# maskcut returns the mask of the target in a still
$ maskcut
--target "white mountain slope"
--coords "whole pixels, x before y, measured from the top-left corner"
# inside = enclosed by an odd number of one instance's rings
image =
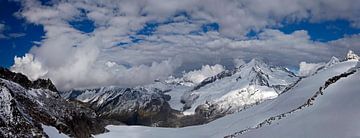
[[[139,126],[107,126],[110,132],[95,136],[98,137],[120,137],[135,138],[142,137],[153,138],[171,137],[175,138],[192,137],[213,137],[215,138],[227,136],[271,137],[346,137],[358,137],[360,128],[358,120],[359,112],[357,108],[360,104],[357,99],[358,91],[360,88],[359,83],[360,73],[358,71],[345,77],[341,77],[336,81],[330,78],[346,72],[357,65],[359,61],[351,60],[334,64],[317,72],[316,74],[303,79],[299,82],[290,90],[282,94],[277,98],[272,100],[268,100],[260,104],[239,112],[226,116],[204,125],[179,128],[159,128]],[[323,92],[324,95],[318,95],[315,101],[308,102],[315,94],[319,94],[319,89],[323,89],[326,81],[334,82],[328,86]],[[269,121],[269,118],[288,113],[279,120],[275,119]],[[306,103],[312,103],[313,105],[302,107]],[[274,122],[270,124],[262,123],[267,121]],[[239,134],[243,130],[248,130],[243,134]]]
[[[139,86],[135,88],[131,88],[131,91],[139,91],[143,96],[137,96],[142,98],[132,99],[133,102],[121,102],[121,110],[128,110],[129,107],[134,105],[133,103],[141,103],[145,106],[149,97],[159,97],[161,100],[162,95],[168,95],[172,98],[160,101],[167,101],[172,109],[183,111],[184,114],[194,114],[197,107],[201,105],[202,112],[211,112],[216,115],[221,114],[232,113],[242,109],[246,106],[261,102],[268,99],[273,99],[287,87],[295,83],[299,78],[284,68],[276,67],[272,67],[266,64],[262,61],[258,59],[254,59],[246,64],[242,64],[240,67],[233,70],[225,70],[221,67],[216,66],[210,67],[204,66],[201,70],[188,72],[181,78],[170,78],[164,81],[157,81],[151,84],[144,86]],[[103,87],[103,88],[83,90],[75,90],[63,93],[63,97],[68,98],[74,98],[77,100],[95,105],[102,108],[105,106],[115,98],[121,96],[124,92],[125,88],[113,87]],[[214,76],[210,76],[218,72],[221,72]],[[203,80],[205,75],[209,78]],[[128,98],[122,98],[126,100]]]
[[[182,99],[185,103],[185,109],[190,106],[190,109],[186,110],[186,113],[193,114],[198,106],[202,104],[202,108],[207,108],[214,106],[221,112],[231,113],[241,109],[246,106],[261,102],[268,99],[272,99],[277,97],[285,88],[295,83],[299,78],[284,68],[276,67],[271,67],[262,61],[258,59],[252,59],[249,63],[241,65],[240,67],[235,70],[231,71],[224,77],[219,77],[217,76],[211,77],[204,81],[200,84],[192,91],[187,91],[182,97]],[[209,84],[205,83],[209,80]],[[208,108],[203,110],[209,110]]]
[[[356,137],[360,137],[360,121],[358,118],[360,115],[360,111],[358,107],[360,104],[360,99],[359,101],[360,94],[359,92],[360,88],[359,84],[360,80],[360,71],[358,70],[354,75],[350,75],[346,78],[342,79],[331,85],[323,91],[324,95],[315,100],[312,106],[298,111],[282,119],[273,121],[270,125],[257,129],[251,130],[237,137],[251,137],[255,138],[264,137],[270,137],[283,138],[287,137],[298,138],[305,138],[303,137],[312,138],[337,138],[341,137],[345,138]]]
[[[195,84],[191,82],[187,82],[185,83],[182,78],[171,78],[163,82],[161,82],[159,81],[152,84],[147,85],[142,87],[150,91],[161,91],[165,92],[165,94],[170,96],[171,97],[169,101],[168,102],[171,108],[176,110],[181,111],[184,105],[185,104],[181,103],[181,96],[185,93],[183,92],[189,91],[191,90],[193,85],[195,85]]]

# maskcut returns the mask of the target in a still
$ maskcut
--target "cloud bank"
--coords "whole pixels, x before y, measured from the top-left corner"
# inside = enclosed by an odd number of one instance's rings
[[[207,78],[210,77],[214,76],[220,73],[226,69],[221,65],[217,64],[213,66],[206,65],[202,66],[203,67],[199,70],[190,71],[187,73],[183,75],[183,77],[185,81],[189,81],[194,83],[197,84],[201,82]]]
[[[29,54],[25,54],[25,56],[23,57],[15,57],[14,60],[15,62],[11,69],[16,72],[20,72],[27,75],[30,80],[35,80],[47,74],[47,72],[45,69],[44,71],[40,62],[34,59],[33,55]]]
[[[301,76],[308,76],[313,74],[316,73],[317,70],[325,65],[325,63],[311,63],[301,62],[299,65],[299,70],[298,75]]]
[[[317,22],[340,19],[348,20],[353,27],[360,27],[360,7],[355,4],[357,0],[315,0],[311,1],[293,0],[270,0],[265,2],[257,0],[241,0],[237,1],[229,0],[220,1],[216,0],[186,0],[180,1],[170,0],[154,0],[150,1],[142,0],[133,1],[129,0],[121,0],[89,1],[85,0],[71,1],[54,1],[47,5],[35,0],[22,1],[23,8],[18,14],[28,22],[44,26],[45,35],[43,40],[29,51],[28,55],[22,58],[15,58],[16,62],[12,69],[17,72],[21,72],[33,77],[46,77],[51,78],[59,89],[66,89],[115,85],[130,87],[149,83],[156,79],[162,79],[174,74],[200,68],[204,65],[214,65],[219,64],[229,67],[234,67],[234,59],[243,59],[247,61],[255,57],[266,59],[270,64],[293,67],[297,67],[301,61],[318,62],[326,61],[332,56],[342,57],[350,48],[356,52],[360,52],[360,35],[347,36],[341,39],[329,42],[319,42],[311,40],[307,32],[302,30],[296,31],[290,34],[286,34],[276,29],[286,23],[307,20],[311,22]],[[88,20],[93,23],[93,31],[85,32],[74,27],[71,22]],[[253,37],[246,36],[252,30],[259,34]],[[214,27],[208,31],[204,31],[204,27]],[[210,25],[217,24],[218,28]]]

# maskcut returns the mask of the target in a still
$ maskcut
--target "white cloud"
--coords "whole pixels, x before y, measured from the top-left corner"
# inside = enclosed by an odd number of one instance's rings
[[[235,58],[233,62],[234,62],[234,66],[237,68],[247,63],[242,59],[238,58]]]
[[[118,30],[123,30],[126,34],[130,30],[140,28],[146,21],[163,21],[175,14],[182,11],[186,12],[190,15],[192,19],[204,20],[208,22],[219,22],[221,27],[220,31],[222,35],[234,37],[239,37],[244,35],[251,29],[260,30],[268,26],[279,26],[284,20],[290,22],[307,19],[314,21],[345,19],[351,21],[356,27],[360,20],[360,8],[355,4],[357,0],[345,0],[341,1],[335,0],[315,0],[311,1],[293,0],[270,0],[266,1],[258,0],[237,0],[239,1],[227,0],[220,1],[216,0],[184,0],[180,1],[172,0],[158,0],[146,1],[142,0],[134,1],[123,0],[117,1],[110,0],[104,1],[88,1],[84,0],[74,1],[60,1],[51,7],[42,5],[38,2],[34,0],[24,1],[25,9],[22,13],[30,22],[41,24],[51,24],[65,20],[71,20],[80,15],[81,15],[80,9],[86,9],[88,17],[100,25],[118,26]]]
[[[216,0],[155,0],[149,1],[143,0],[133,1],[125,0],[89,1],[85,0],[73,1],[55,1],[53,6],[46,6],[35,0],[22,1],[23,7],[19,14],[29,22],[42,25],[46,33],[43,40],[39,43],[39,47],[34,47],[28,52],[36,57],[30,62],[21,59],[13,66],[13,70],[38,77],[50,77],[60,89],[117,85],[126,87],[149,83],[158,78],[165,78],[169,75],[198,68],[204,65],[210,65],[221,64],[227,66],[233,66],[235,58],[247,60],[257,57],[268,60],[270,64],[296,67],[301,61],[316,62],[326,61],[332,56],[340,57],[346,53],[348,49],[352,49],[356,52],[360,52],[360,36],[355,35],[327,43],[312,41],[306,31],[297,31],[291,34],[285,34],[277,30],[267,28],[281,25],[283,21],[290,22],[308,19],[315,21],[343,19],[349,20],[354,24],[359,24],[359,6],[354,6],[357,0],[347,0],[339,2],[332,0],[328,1],[322,0],[308,1],[294,0],[271,0],[266,2],[258,0],[241,0],[237,1],[229,0],[220,1]],[[128,35],[135,35],[137,30],[141,29],[145,23],[152,21],[159,22],[165,22],[173,19],[175,23],[160,25],[152,36],[138,36],[144,40],[140,43],[132,43]],[[94,22],[96,28],[90,33],[84,33],[75,29],[68,22],[83,18],[88,18]],[[221,24],[218,32],[209,32],[198,35],[188,33],[200,30],[202,24],[214,22]],[[250,29],[262,31],[257,39],[245,39],[245,35]],[[129,42],[131,46],[123,47],[115,46],[120,42]],[[186,12],[189,16],[171,17],[180,12]],[[208,70],[215,70],[209,66]],[[39,71],[41,75],[36,75]]]
[[[47,71],[43,69],[41,63],[35,59],[34,59],[33,55],[29,54],[27,54],[23,57],[15,57],[14,59],[15,63],[14,64],[11,68],[11,70],[15,72],[19,72],[25,74],[30,78],[28,79],[34,80],[40,77],[43,77],[47,72]]]
[[[215,64],[232,65],[235,58],[241,58],[247,60],[256,57],[267,59],[271,64],[291,66],[297,66],[300,61],[309,61],[313,62],[326,61],[333,55],[343,55],[335,50],[345,48],[330,45],[326,43],[314,42],[310,40],[306,33],[302,31],[287,35],[277,31],[269,30],[262,33],[260,39],[237,41],[221,37],[217,33],[209,34],[203,36],[165,35],[159,35],[151,41],[147,41],[128,47],[119,47],[103,48],[104,42],[95,37],[84,36],[74,33],[84,40],[80,42],[72,42],[70,38],[75,38],[70,34],[57,37],[57,39],[48,38],[42,41],[42,47],[34,47],[30,53],[36,54],[39,62],[46,67],[48,73],[44,76],[51,78],[60,89],[66,89],[78,87],[90,87],[114,85],[118,85],[126,87],[150,83],[155,79],[164,78],[175,73],[185,70],[192,70],[200,65]],[[188,79],[198,82],[208,76],[206,75],[200,76]],[[30,66],[22,66],[21,69],[33,68]],[[202,68],[213,70],[208,65]],[[241,62],[236,62],[237,67]],[[74,48],[70,45],[78,45]],[[352,45],[352,47],[356,47],[360,45]],[[359,39],[355,37],[351,39]]]
[[[217,64],[213,66],[206,65],[202,66],[203,67],[199,70],[197,70],[191,71],[183,75],[183,79],[186,81],[189,81],[195,83],[199,83],[206,79],[207,78],[216,75],[225,70],[225,68],[221,65]]]
[[[110,68],[115,66],[116,65],[117,65],[115,62],[109,61],[105,63],[106,66]]]
[[[298,75],[301,76],[308,76],[313,74],[316,73],[316,72],[319,68],[324,66],[326,64],[324,63],[311,63],[301,62],[299,66],[299,70]]]

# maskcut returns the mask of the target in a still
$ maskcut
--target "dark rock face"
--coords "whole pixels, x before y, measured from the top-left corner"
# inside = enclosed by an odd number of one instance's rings
[[[6,69],[0,69],[0,107],[2,110],[0,113],[0,137],[48,137],[43,130],[41,124],[55,127],[61,132],[73,137],[84,138],[91,137],[91,134],[96,134],[106,132],[104,127],[108,121],[106,120],[99,119],[98,115],[90,108],[85,104],[78,102],[66,101],[60,97],[55,87],[50,80],[42,80],[30,81],[24,75],[17,73],[13,73]]]
[[[199,107],[194,115],[184,115],[179,111],[172,109],[167,102],[169,99],[167,95],[160,91],[155,92],[140,88],[119,88],[115,87],[111,88],[103,88],[80,90],[74,90],[67,92],[67,98],[74,100],[81,100],[81,94],[97,95],[92,97],[90,96],[86,96],[87,104],[99,114],[102,119],[111,120],[124,123],[128,125],[139,125],[163,127],[183,127],[187,126],[204,124],[226,115],[226,113],[220,112],[219,113],[215,105],[211,105],[212,108],[203,108]]]
[[[0,115],[0,137],[6,138],[9,137],[30,137],[28,136],[41,137],[46,136],[46,135],[42,130],[41,125],[38,123],[30,122],[27,117],[23,115],[23,109],[19,108],[18,105],[17,101],[11,98],[11,97],[15,95],[9,90],[3,86],[2,87],[2,83],[0,87],[1,93],[0,104],[1,110],[3,110]]]
[[[255,77],[250,81],[252,85],[267,86],[269,86],[269,81],[268,83],[269,78],[268,74],[263,73],[261,70],[258,70],[253,67],[251,70],[253,70],[250,72],[255,74]]]
[[[48,80],[40,79],[33,81],[31,81],[24,75],[20,73],[16,73],[12,72],[9,70],[5,68],[1,68],[0,66],[0,78],[2,78],[6,80],[12,81],[19,84],[20,85],[28,89],[30,88],[39,89],[47,89],[55,92],[59,92],[58,91],[51,81],[52,80],[46,79]]]
[[[208,78],[204,80],[199,84],[193,88],[193,92],[195,90],[197,90],[206,85],[214,82],[217,80],[227,77],[231,76],[237,72],[237,69],[233,69],[235,70],[226,70],[214,76]]]
[[[68,92],[67,98],[76,101],[79,95],[86,93],[90,93],[97,96],[90,97],[86,97],[91,99],[85,102],[99,114],[101,118],[104,118],[110,120],[115,120],[130,125],[136,125],[159,126],[169,126],[169,119],[173,118],[181,112],[171,109],[171,108],[167,101],[170,100],[170,96],[166,95],[162,92],[149,92],[148,90],[140,88],[118,88],[120,87],[107,88],[103,88],[91,89],[79,90],[75,90]]]

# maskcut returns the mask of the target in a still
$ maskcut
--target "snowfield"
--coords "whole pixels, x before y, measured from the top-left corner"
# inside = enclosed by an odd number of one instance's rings
[[[341,78],[323,90],[323,95],[319,95],[313,102],[306,102],[320,89],[324,88],[325,83],[331,78],[348,71],[357,65],[359,61],[352,60],[342,62],[333,64],[328,66],[308,77],[304,78],[288,91],[279,95],[276,99],[265,101],[262,103],[242,111],[226,116],[204,125],[186,127],[182,128],[162,128],[139,126],[107,126],[109,132],[94,136],[98,138],[118,137],[135,138],[165,138],[169,137],[176,138],[192,137],[205,138],[211,137],[216,138],[227,136],[242,137],[335,137],[360,137],[360,122],[358,118],[360,115],[360,110],[356,107],[360,106],[359,94],[360,86],[360,70],[346,77]],[[295,111],[288,114],[280,119],[275,119],[270,123],[258,127],[258,125],[272,117],[290,112]],[[294,110],[305,104],[303,103],[307,103],[310,105],[294,111]],[[243,130],[245,130],[243,134],[240,134]]]
[[[294,138],[305,138],[303,137],[312,138],[341,138],[339,137],[350,138],[360,137],[360,120],[356,118],[360,117],[360,111],[358,107],[360,106],[360,88],[359,84],[360,80],[360,71],[357,71],[355,74],[351,75],[345,79],[341,79],[336,83],[324,90],[324,95],[314,101],[313,106],[306,108],[288,116],[283,119],[276,121],[271,125],[245,133],[238,137],[251,137],[255,138],[267,136],[270,137],[277,137],[277,138],[290,136]]]
[[[196,90],[192,91],[187,91],[181,98],[188,103],[185,104],[191,105],[190,109],[184,110],[188,114],[194,114],[196,109],[198,106],[206,103],[219,105],[219,110],[229,110],[226,112],[236,112],[236,110],[241,110],[245,106],[254,104],[268,99],[272,99],[277,97],[279,92],[280,94],[283,89],[281,89],[294,83],[299,79],[293,74],[283,68],[271,67],[262,61],[258,59],[252,59],[249,63],[241,65],[240,67],[235,70],[234,74],[227,77],[217,79],[216,81],[206,85]],[[274,87],[280,86],[282,87],[278,90]]]
[[[95,89],[75,90],[71,90],[62,94],[65,99],[75,99],[92,105],[99,108],[98,110],[106,108],[111,109],[113,114],[124,112],[130,109],[135,109],[133,111],[137,111],[137,103],[141,107],[151,106],[148,101],[158,96],[158,100],[169,103],[170,107],[182,113],[181,116],[186,115],[202,114],[213,117],[219,115],[224,115],[236,112],[242,110],[247,107],[257,104],[269,99],[274,99],[285,89],[298,81],[299,77],[284,68],[271,66],[259,59],[254,59],[247,63],[243,61],[239,62],[239,67],[231,70],[225,70],[221,65],[208,66],[204,66],[199,70],[190,71],[179,78],[170,77],[169,79],[162,81],[158,80],[151,84],[131,88],[130,92],[125,88],[115,87],[104,87]],[[135,99],[121,98],[123,100],[115,100],[123,96],[125,92],[129,93],[137,91],[142,94]],[[119,101],[116,106],[111,106],[112,104],[107,104],[113,101]],[[161,99],[166,96],[171,98]]]
[[[51,138],[70,138],[70,137],[62,133],[57,129],[55,127],[44,125],[43,124],[41,125],[45,133]]]

